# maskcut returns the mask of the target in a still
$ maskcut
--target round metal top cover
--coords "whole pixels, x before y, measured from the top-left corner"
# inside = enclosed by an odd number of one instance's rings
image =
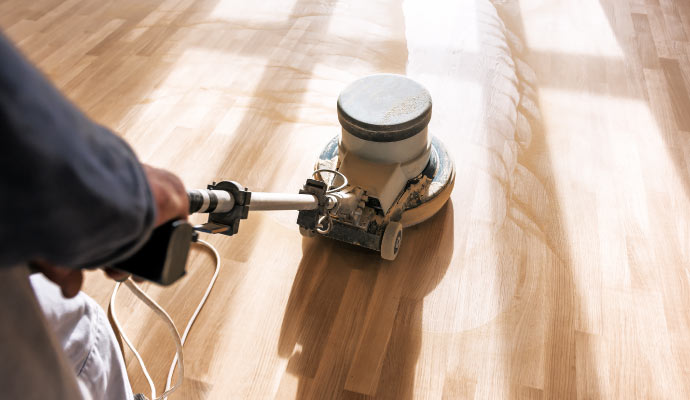
[[[339,96],[337,104],[338,118],[343,128],[353,135],[367,141],[382,142],[393,142],[403,140],[416,135],[428,125],[431,117],[432,103],[430,94],[427,89],[415,81],[402,75],[390,74],[375,74],[356,80],[344,89]]]

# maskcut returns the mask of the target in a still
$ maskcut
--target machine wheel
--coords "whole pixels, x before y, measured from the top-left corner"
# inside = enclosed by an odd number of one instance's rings
[[[390,221],[386,227],[382,238],[381,247],[381,258],[392,261],[396,258],[401,244],[403,227],[400,222]]]
[[[314,231],[304,228],[300,226],[299,229],[300,234],[304,237],[313,237],[317,234]]]

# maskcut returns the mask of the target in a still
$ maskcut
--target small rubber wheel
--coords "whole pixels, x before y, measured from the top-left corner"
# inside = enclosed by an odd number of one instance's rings
[[[401,244],[403,227],[400,222],[391,221],[386,227],[382,238],[381,247],[381,258],[392,261],[396,258]]]
[[[304,237],[313,237],[317,234],[314,231],[304,228],[300,226],[299,229],[300,234]]]

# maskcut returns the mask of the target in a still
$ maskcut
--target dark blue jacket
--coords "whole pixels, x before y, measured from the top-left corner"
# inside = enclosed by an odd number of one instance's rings
[[[130,147],[111,131],[91,121],[64,97],[0,33],[0,267],[7,267],[38,258],[60,265],[79,268],[100,266],[126,257],[140,246],[149,236],[155,216],[153,200],[143,169]]]

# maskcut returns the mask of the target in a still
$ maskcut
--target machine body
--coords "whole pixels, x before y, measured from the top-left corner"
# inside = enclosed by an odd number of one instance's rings
[[[346,207],[337,209],[332,216],[333,227],[325,236],[378,251],[384,259],[392,260],[396,258],[402,239],[402,228],[418,224],[436,213],[447,202],[453,187],[455,174],[453,162],[440,140],[429,135],[428,125],[431,119],[432,103],[430,94],[422,85],[406,77],[392,74],[380,74],[366,77],[356,81],[343,90],[338,99],[338,116],[343,130],[327,144],[316,163],[316,170],[337,170],[341,175],[334,177],[334,185],[339,185],[340,176],[347,176],[348,186],[337,195],[355,197],[354,208]]]

